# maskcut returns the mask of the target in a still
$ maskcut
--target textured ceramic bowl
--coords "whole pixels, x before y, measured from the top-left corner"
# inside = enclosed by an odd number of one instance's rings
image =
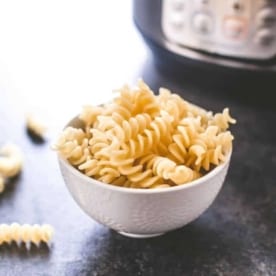
[[[156,236],[175,229],[180,228],[199,217],[213,202],[221,188],[228,170],[231,154],[230,152],[225,163],[218,166],[204,176],[188,184],[178,186],[170,188],[153,189],[149,190],[119,187],[104,183],[88,177],[76,169],[65,160],[59,156],[60,168],[66,184],[72,196],[81,208],[92,218],[100,223],[109,227],[127,236],[141,238]],[[68,125],[75,126],[80,126],[81,122],[77,119],[73,119]]]

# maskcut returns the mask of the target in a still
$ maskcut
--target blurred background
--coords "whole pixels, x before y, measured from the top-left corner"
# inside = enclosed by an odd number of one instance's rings
[[[132,82],[136,70],[145,57],[145,48],[138,34],[133,31],[131,9],[131,0],[119,5],[113,1],[98,1],[95,5],[94,1],[33,1],[29,0],[23,1],[0,1],[0,94],[3,102],[3,93],[7,100],[14,107],[12,112],[39,112],[45,119],[50,128],[55,124],[64,124],[63,118],[67,119],[78,113],[83,104],[97,104],[110,97],[112,90],[127,82]],[[127,55],[117,53],[127,53]]]

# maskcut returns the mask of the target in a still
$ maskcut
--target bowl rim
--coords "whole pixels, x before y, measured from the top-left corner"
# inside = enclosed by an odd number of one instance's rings
[[[66,168],[77,177],[79,177],[86,181],[90,182],[92,186],[93,185],[99,186],[104,188],[118,192],[128,193],[141,194],[154,194],[163,193],[174,192],[187,189],[204,184],[204,182],[212,178],[224,169],[230,162],[232,154],[232,147],[227,155],[225,161],[214,168],[206,174],[199,178],[188,183],[166,188],[159,188],[147,189],[139,188],[125,187],[117,186],[110,184],[102,182],[94,178],[87,176],[72,165],[64,158],[58,153],[58,159],[62,165]]]

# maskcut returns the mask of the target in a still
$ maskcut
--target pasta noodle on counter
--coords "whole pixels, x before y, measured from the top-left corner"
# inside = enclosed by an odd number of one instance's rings
[[[21,171],[23,163],[23,156],[21,151],[19,147],[13,144],[6,144],[0,148],[0,176],[5,177],[13,177],[17,175]]]
[[[5,243],[9,244],[12,242],[16,242],[19,246],[21,243],[25,243],[28,248],[32,242],[34,244],[39,247],[40,243],[43,243],[50,244],[54,231],[52,226],[47,224],[41,225],[34,224],[34,225],[25,224],[21,225],[17,223],[13,223],[9,225],[7,224],[0,224],[0,246]]]
[[[228,128],[237,121],[230,116],[228,107],[221,112],[214,114],[187,101],[165,88],[161,88],[157,96],[141,79],[137,87],[132,88],[126,85],[116,91],[116,98],[102,106],[85,106],[79,117],[84,124],[83,129],[68,127],[63,131],[53,147],[64,158],[71,164],[88,176],[103,182],[118,186],[144,189],[155,188],[166,188],[191,182],[205,174],[214,167],[223,162],[232,148],[232,142],[234,138]]]
[[[45,131],[46,133],[46,128],[43,123],[38,120],[34,115],[29,114],[27,115],[26,116],[26,126],[28,131],[32,134],[41,139],[44,139]]]

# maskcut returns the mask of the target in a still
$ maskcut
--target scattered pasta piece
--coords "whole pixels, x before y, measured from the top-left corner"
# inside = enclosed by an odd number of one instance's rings
[[[45,131],[46,133],[46,128],[43,123],[38,120],[37,118],[30,114],[29,113],[26,117],[26,126],[28,131],[32,134],[41,139],[44,139]]]
[[[1,175],[0,178],[0,193],[2,193],[4,191],[5,187],[5,180]]]
[[[13,177],[17,175],[21,171],[23,163],[23,158],[22,153],[19,147],[13,144],[7,144],[0,148],[0,175],[3,177]]]
[[[53,227],[47,224],[41,225],[34,224],[34,225],[25,224],[21,225],[17,223],[13,223],[9,225],[7,224],[0,224],[0,245],[4,244],[5,243],[9,244],[13,242],[16,242],[19,246],[22,242],[26,244],[27,248],[30,247],[31,243],[36,244],[34,245],[39,246],[41,242],[42,243],[50,244],[52,237],[54,233]]]
[[[131,88],[126,85],[116,91],[117,96],[113,101],[101,106],[84,106],[79,118],[84,124],[83,128],[67,127],[62,133],[53,148],[79,170],[88,176],[103,182],[118,186],[144,189],[155,188],[165,188],[188,183],[202,176],[214,167],[224,162],[227,155],[232,150],[232,142],[234,138],[228,128],[237,121],[230,116],[228,107],[220,113],[214,114],[192,104],[164,88],[160,88],[159,95],[155,95],[151,89],[140,79],[137,87]]]

